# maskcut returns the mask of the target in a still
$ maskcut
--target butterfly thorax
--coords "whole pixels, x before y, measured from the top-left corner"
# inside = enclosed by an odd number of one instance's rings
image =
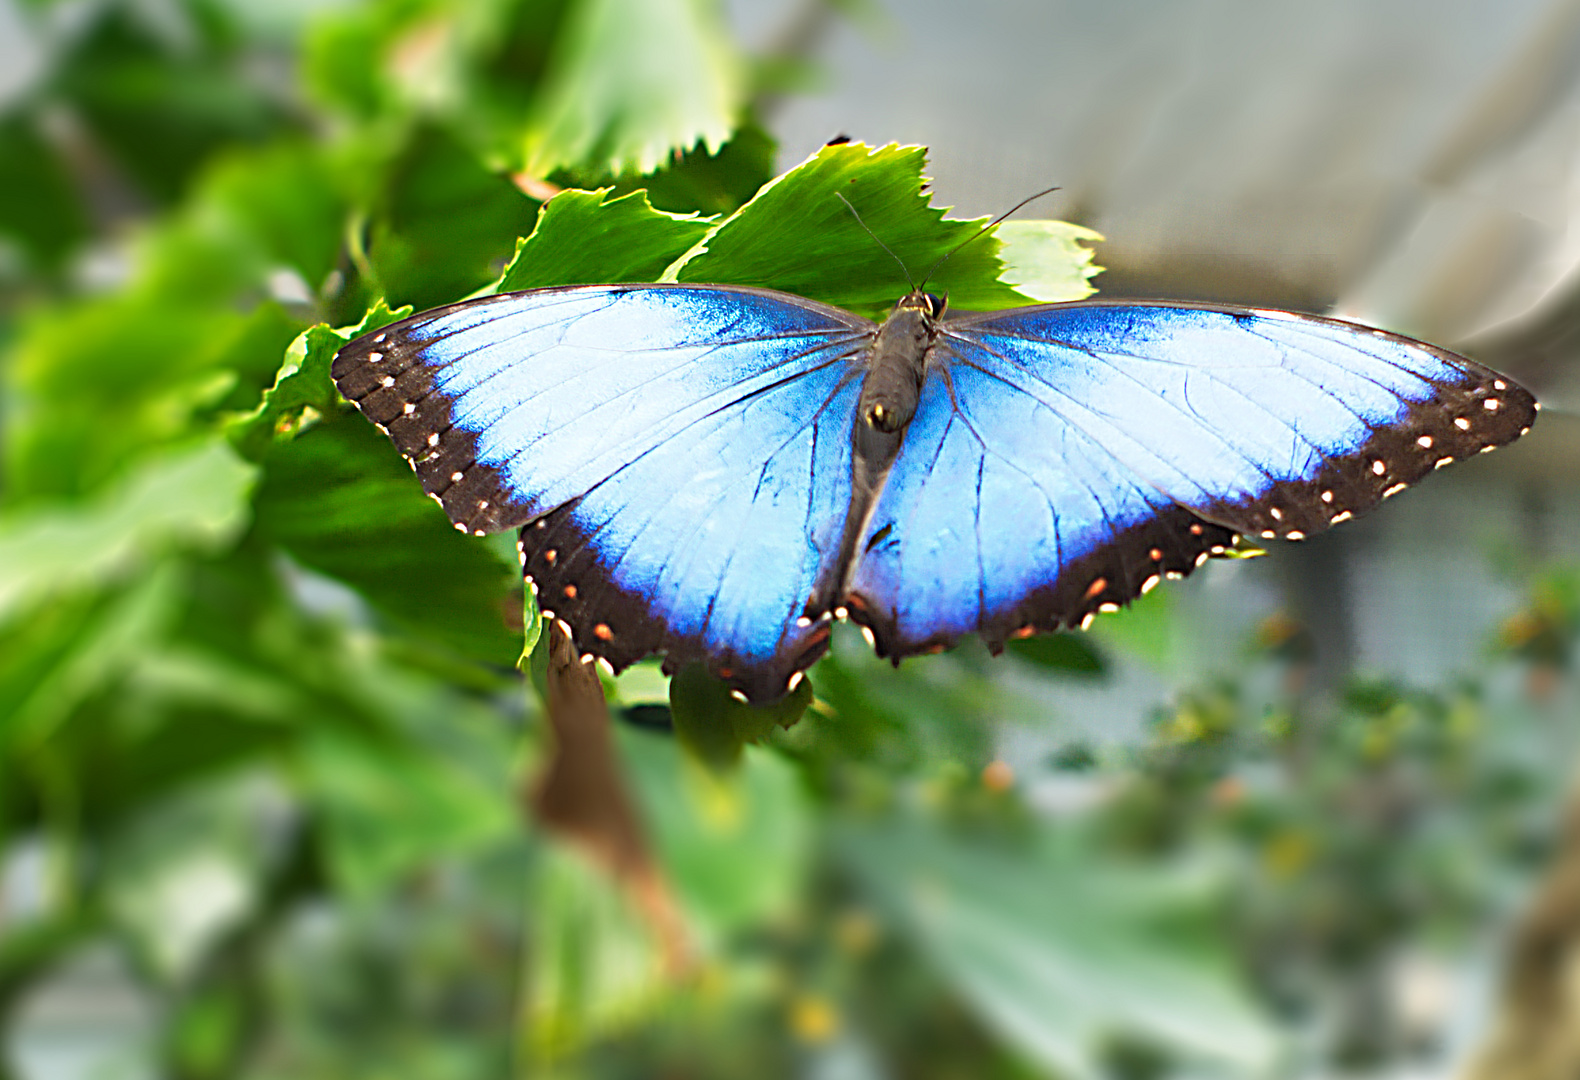
[[[915,413],[923,380],[926,353],[936,336],[938,320],[944,309],[944,299],[934,295],[915,291],[901,299],[880,327],[867,356],[868,372],[861,391],[859,414],[867,424],[883,432],[900,432],[909,424]]]

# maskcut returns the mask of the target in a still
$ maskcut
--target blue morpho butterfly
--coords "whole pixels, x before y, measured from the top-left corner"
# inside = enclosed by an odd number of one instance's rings
[[[1227,550],[1239,533],[1297,541],[1365,511],[1435,469],[1523,436],[1538,410],[1532,394],[1501,375],[1442,348],[1346,322],[1278,311],[1158,301],[1083,301],[946,317],[944,299],[913,288],[880,324],[825,304],[768,289],[684,284],[618,284],[542,288],[466,301],[414,315],[345,345],[332,363],[336,386],[391,438],[457,527],[475,534],[520,527],[520,558],[545,614],[562,620],[581,653],[619,668],[659,651],[670,673],[695,659],[754,702],[781,697],[827,648],[831,618],[847,616],[868,628],[879,655],[895,658],[938,650],[975,631],[996,653],[1008,638],[1078,626]]]

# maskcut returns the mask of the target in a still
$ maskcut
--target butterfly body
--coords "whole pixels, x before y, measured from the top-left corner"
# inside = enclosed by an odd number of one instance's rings
[[[1392,334],[1314,316],[1166,302],[1079,302],[945,318],[941,299],[916,291],[901,299],[882,325],[823,304],[768,290],[694,284],[559,287],[484,298],[419,314],[348,344],[332,370],[341,392],[388,433],[458,528],[477,533],[520,527],[522,564],[544,611],[564,621],[581,651],[619,668],[656,651],[670,670],[696,659],[755,701],[779,697],[826,648],[831,618],[846,614],[869,629],[880,654],[897,658],[938,649],[975,632],[996,650],[1011,636],[1078,626],[1226,550],[1238,534],[1299,540],[1365,510],[1441,465],[1518,438],[1534,419],[1535,399],[1508,379],[1452,353]]]

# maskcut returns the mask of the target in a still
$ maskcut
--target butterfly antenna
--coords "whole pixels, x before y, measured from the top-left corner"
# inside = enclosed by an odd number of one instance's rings
[[[840,192],[835,192],[836,196],[844,203],[861,226],[900,266],[905,277],[913,292],[917,291],[917,285],[910,275],[908,269],[902,260],[866,225],[853,205]]]
[[[1060,190],[1060,186],[1054,186],[1029,196],[990,222],[947,253],[929,270],[922,283],[923,287],[952,255],[993,229],[1017,211],[1036,199]]]

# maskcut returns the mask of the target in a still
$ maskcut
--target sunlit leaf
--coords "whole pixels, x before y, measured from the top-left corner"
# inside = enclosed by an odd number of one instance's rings
[[[1038,301],[1053,302],[1080,300],[1096,291],[1089,280],[1103,269],[1093,263],[1093,249],[1083,245],[1103,240],[1101,235],[1085,227],[1055,220],[1010,220],[998,225],[995,235],[1001,244],[1000,255],[1005,267],[1002,279],[1023,294]]]
[[[676,215],[654,210],[643,191],[611,198],[608,189],[585,191],[572,189],[561,192],[542,207],[533,233],[517,243],[514,257],[492,290],[500,292],[548,286],[590,283],[651,281],[710,229],[711,223],[694,215]]]
[[[772,287],[874,315],[885,311],[912,286],[906,275],[917,282],[957,246],[966,244],[938,269],[927,288],[945,294],[957,308],[990,309],[1022,305],[1031,299],[998,280],[1003,267],[992,235],[971,240],[985,222],[947,220],[922,189],[925,148],[914,146],[869,147],[857,143],[826,146],[801,165],[771,182],[740,210],[717,226],[665,275],[677,280]]]

